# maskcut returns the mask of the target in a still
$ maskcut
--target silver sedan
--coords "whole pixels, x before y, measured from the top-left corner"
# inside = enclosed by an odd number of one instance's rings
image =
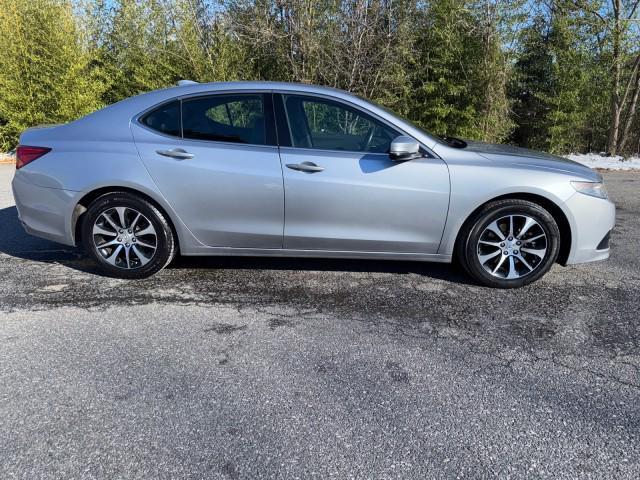
[[[260,82],[199,84],[183,81],[176,87],[152,92],[124,100],[66,125],[28,129],[20,138],[13,189],[20,219],[28,233],[68,245],[81,243],[105,273],[125,278],[140,278],[154,274],[170,263],[176,254],[361,258],[445,262],[457,261],[477,282],[494,287],[518,287],[539,279],[556,262],[566,265],[605,259],[609,256],[609,237],[615,218],[615,206],[609,201],[600,175],[585,166],[551,155],[517,148],[436,137],[377,105],[343,91],[308,85]]]

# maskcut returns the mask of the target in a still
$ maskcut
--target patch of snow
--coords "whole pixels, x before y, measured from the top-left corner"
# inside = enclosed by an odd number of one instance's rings
[[[587,154],[574,154],[566,155],[566,158],[596,169],[617,170],[640,170],[640,158],[638,157],[624,158],[620,156],[612,156],[608,157],[603,155],[592,153]]]

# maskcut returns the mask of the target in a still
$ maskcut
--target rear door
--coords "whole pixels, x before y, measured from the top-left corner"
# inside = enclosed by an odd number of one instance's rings
[[[390,142],[402,132],[350,104],[323,96],[281,93],[275,97],[286,198],[285,213],[284,248],[292,249],[436,254],[438,249],[446,219],[449,197],[449,179],[447,167],[439,158],[426,158],[403,162],[393,162],[388,155]]]
[[[206,95],[181,99],[159,107],[144,115],[133,126],[134,137],[142,159],[159,189],[197,239],[207,246],[247,248],[282,248],[284,213],[284,196],[281,165],[276,143],[271,94],[255,93],[231,93]]]

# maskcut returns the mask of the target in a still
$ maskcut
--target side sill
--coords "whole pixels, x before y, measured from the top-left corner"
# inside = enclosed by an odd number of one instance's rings
[[[223,247],[199,247],[182,253],[183,256],[243,256],[266,257],[288,257],[311,258],[333,258],[356,259],[402,260],[407,261],[418,261],[442,263],[452,263],[452,255],[435,254],[413,253],[376,252],[348,251],[310,250],[274,249],[258,249]]]

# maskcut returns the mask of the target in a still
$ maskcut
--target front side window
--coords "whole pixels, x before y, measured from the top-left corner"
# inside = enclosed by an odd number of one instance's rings
[[[140,121],[149,128],[165,135],[177,136],[181,136],[180,127],[180,101],[174,101],[170,103],[162,105],[144,116]]]
[[[261,94],[240,94],[238,95],[219,95],[183,100],[182,111],[183,135],[185,139],[193,139],[262,145],[266,144],[264,106]]]
[[[310,97],[294,95],[283,95],[284,104],[293,147],[357,152],[388,153],[391,141],[400,134],[390,127],[357,110],[340,103],[315,97]]]

